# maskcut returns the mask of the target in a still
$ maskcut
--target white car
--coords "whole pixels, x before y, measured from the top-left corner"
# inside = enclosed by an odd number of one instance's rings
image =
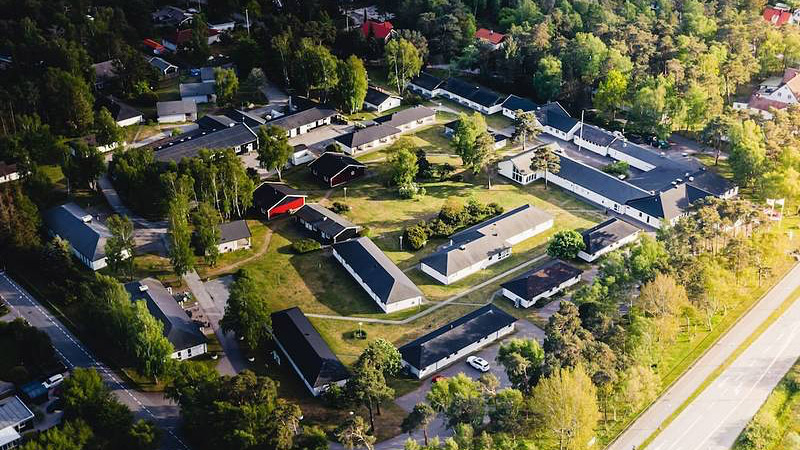
[[[47,389],[51,389],[61,384],[64,380],[64,376],[61,374],[57,374],[52,376],[43,382],[42,385]]]
[[[471,366],[477,370],[483,372],[487,372],[490,370],[490,366],[488,362],[484,359],[478,356],[471,356],[467,358],[466,362]]]

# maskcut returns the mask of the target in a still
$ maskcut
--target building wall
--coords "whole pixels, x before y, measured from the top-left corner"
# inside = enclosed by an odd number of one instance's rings
[[[555,128],[546,125],[542,127],[544,132],[552,136],[557,137],[563,140],[569,141],[573,139],[576,132],[579,127],[579,122],[573,128],[565,132]]]
[[[511,256],[513,250],[509,248],[501,252],[495,254],[468,267],[462,269],[449,275],[442,274],[435,269],[423,263],[420,264],[420,269],[424,272],[443,284],[448,285],[466,277]]]
[[[364,109],[374,110],[378,112],[383,112],[395,108],[399,107],[401,104],[401,99],[397,97],[390,97],[382,103],[378,105],[366,102],[364,102]]]
[[[303,151],[296,152],[292,155],[291,159],[292,165],[298,165],[306,163],[311,161],[315,159],[313,153],[309,150],[301,150]]]
[[[244,238],[234,241],[222,243],[218,245],[218,249],[220,253],[225,253],[238,250],[251,248],[251,238]]]
[[[332,187],[339,185],[360,177],[364,176],[366,168],[362,167],[348,167],[343,171],[333,177],[329,180],[324,180]]]
[[[295,198],[293,197],[289,197],[279,204],[271,208],[267,213],[267,218],[272,219],[278,216],[289,213],[293,210],[296,210],[305,205],[305,198],[303,197]]]
[[[416,129],[420,127],[426,125],[435,123],[435,114],[424,118],[407,123],[396,127],[397,128],[404,132]]]
[[[583,250],[578,253],[578,257],[588,262],[592,262],[596,260],[602,256],[615,250],[623,246],[635,241],[639,237],[639,233],[637,232],[618,241],[604,248],[603,248],[592,254],[589,254]]]
[[[420,379],[424,378],[458,361],[469,354],[496,341],[502,337],[514,332],[514,325],[513,323],[495,332],[483,337],[482,339],[469,345],[454,353],[424,368],[415,368],[404,360],[403,363],[413,375]]]
[[[655,165],[642,161],[628,154],[624,153],[612,148],[608,148],[608,156],[616,160],[628,162],[631,166],[643,171],[649,171],[655,168]]]
[[[589,150],[600,155],[607,156],[609,150],[607,146],[601,146],[592,142],[585,140],[580,138],[580,127],[575,134],[573,139],[575,144],[582,148],[588,149]]]
[[[554,223],[553,218],[547,221],[527,230],[522,233],[518,234],[507,239],[507,242],[512,245],[515,245],[523,241],[535,236],[548,229],[552,227]]]
[[[354,155],[360,153],[373,149],[382,147],[390,144],[397,140],[398,136],[399,135],[395,134],[357,147],[352,148],[340,143],[338,144],[343,148],[344,152],[350,155]]]
[[[9,175],[0,176],[0,184],[17,180],[20,178],[20,173],[18,172],[19,171],[8,174]]]
[[[348,264],[334,248],[332,253],[334,257],[356,281],[381,309],[385,313],[395,312],[404,309],[419,305],[420,305],[423,297],[414,297],[393,303],[388,305],[383,302]]]
[[[502,295],[515,303],[515,307],[520,308],[528,308],[534,305],[539,299],[551,297],[561,291],[580,282],[581,276],[577,276],[565,281],[559,285],[537,295],[530,299],[523,298],[504,288],[502,290]]]
[[[196,115],[192,114],[191,115],[187,114],[172,114],[174,115],[158,116],[158,123],[176,123],[185,122],[189,121],[196,120]]]
[[[436,89],[432,91],[426,89],[412,83],[409,83],[407,87],[412,91],[424,97],[429,98],[437,97],[440,93],[440,89]]]
[[[317,397],[329,388],[329,385],[320,386],[316,388],[310,385],[299,369],[296,364],[289,355],[286,350],[277,337],[273,333],[274,341],[277,345],[298,376],[303,382],[306,387],[313,396]],[[342,380],[334,384],[342,386],[346,383],[346,380]]]
[[[118,126],[123,127],[139,124],[143,122],[143,116],[139,115],[139,116],[132,117],[128,119],[117,121]]]
[[[636,220],[654,227],[657,228],[661,228],[662,223],[662,219],[655,217],[649,215],[635,208],[628,206],[627,205],[624,214]]]
[[[215,97],[213,96],[203,95],[200,95],[196,96],[192,96],[182,97],[182,100],[190,100],[198,104],[207,103],[212,101],[214,100],[210,97]]]
[[[206,353],[207,351],[207,344],[203,343],[186,349],[179,350],[173,353],[170,357],[177,360],[184,360],[193,358]]]

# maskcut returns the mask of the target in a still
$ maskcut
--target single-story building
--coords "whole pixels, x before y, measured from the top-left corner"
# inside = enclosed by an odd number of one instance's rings
[[[224,115],[210,114],[206,114],[194,122],[199,126],[199,128],[210,132],[233,126],[238,122]]]
[[[178,27],[191,22],[193,14],[174,6],[166,5],[151,14],[152,20],[156,24],[174,27]]]
[[[380,41],[387,42],[396,32],[393,28],[393,24],[388,21],[382,21],[366,20],[362,23],[361,30],[363,37],[369,39],[371,36]]]
[[[630,200],[626,203],[628,207],[626,215],[656,228],[660,228],[664,225],[670,226],[675,224],[680,218],[689,214],[689,207],[695,202],[711,195],[711,194],[686,183],[682,183],[665,190],[645,197]]]
[[[92,65],[92,67],[95,73],[95,89],[101,90],[108,86],[117,76],[115,69],[115,67],[117,60],[110,60],[99,62]]]
[[[593,227],[583,232],[584,249],[578,253],[578,257],[587,262],[593,262],[602,256],[615,250],[636,240],[640,234],[641,230],[637,227],[617,218],[612,218]]]
[[[272,336],[277,347],[285,357],[313,396],[318,396],[334,385],[343,386],[351,374],[335,355],[322,337],[303,313],[297,306],[277,312],[271,314]],[[280,355],[275,352],[274,357],[282,364]]]
[[[326,107],[316,106],[292,114],[288,114],[265,123],[269,125],[275,125],[285,129],[289,138],[304,134],[315,128],[325,125],[329,125],[334,117],[338,114],[336,110]]]
[[[504,147],[509,144],[509,137],[503,134],[495,132],[489,132],[494,141],[494,150],[498,150]]]
[[[516,118],[516,111],[530,112],[535,111],[541,107],[529,99],[517,96],[512,94],[505,99],[502,105],[502,114],[507,117],[514,119]]]
[[[144,122],[143,113],[111,95],[98,99],[99,106],[106,107],[114,119],[118,126],[123,127],[139,124]]]
[[[378,111],[379,113],[387,110],[399,107],[401,103],[402,98],[369,85],[363,104],[363,109]]]
[[[584,148],[603,156],[608,156],[608,147],[617,139],[617,135],[611,132],[598,127],[581,122],[579,129],[575,132],[573,141],[579,148]]]
[[[634,143],[630,142],[623,138],[616,138],[608,147],[608,156],[613,159],[626,162],[633,167],[643,171],[650,171],[663,164],[665,157],[653,151],[647,149]]]
[[[448,285],[511,256],[513,246],[552,227],[554,219],[551,214],[530,205],[526,204],[466,229],[451,236],[448,243],[420,261],[420,270],[443,284]]]
[[[576,132],[580,127],[580,122],[576,119],[569,116],[558,103],[554,104],[559,106],[547,107],[547,104],[536,111],[536,116],[542,127],[543,132],[560,139],[568,141],[572,140]]]
[[[390,313],[417,306],[422,303],[423,295],[419,289],[394,262],[393,262],[366,236],[338,243],[333,245],[333,256],[357,282],[385,313]]]
[[[342,216],[317,203],[309,203],[298,210],[294,215],[302,226],[316,235],[316,238],[324,244],[333,244],[341,242],[357,237],[361,227],[354,224]]]
[[[251,248],[251,232],[245,220],[239,220],[225,223],[219,224],[220,234],[220,240],[217,246],[220,253],[225,253],[238,250],[245,250]]]
[[[254,206],[269,220],[298,210],[304,206],[307,195],[300,192],[282,183],[265,182],[255,189],[253,196]]]
[[[151,315],[163,324],[163,334],[172,345],[175,351],[169,357],[179,360],[194,358],[207,352],[207,339],[201,331],[199,326],[191,319],[169,291],[157,280],[153,278],[147,278],[125,284],[125,288],[130,295],[133,302],[144,301]]]
[[[83,143],[87,146],[96,148],[101,153],[107,153],[122,146],[126,145],[126,142],[114,142],[102,145],[97,140],[97,136],[94,134],[90,134],[77,138],[68,142],[71,154],[75,156],[75,148],[78,143]]]
[[[423,126],[436,124],[436,111],[430,108],[420,105],[377,118],[374,121],[380,124],[390,126],[398,129],[402,132],[410,131]]]
[[[508,282],[502,284],[502,295],[512,301],[516,308],[528,308],[535,305],[538,300],[548,298],[579,282],[583,271],[560,260],[552,260],[539,266]]]
[[[307,163],[315,159],[315,154],[310,150],[306,144],[300,144],[293,146],[293,154],[290,159],[291,164],[295,166]]]
[[[366,166],[355,159],[347,155],[335,152],[326,152],[310,163],[308,167],[312,174],[326,185],[330,187],[334,187],[364,176],[366,170]]]
[[[169,50],[173,52],[177,52],[177,50],[183,47],[192,39],[193,29],[189,28],[177,30],[171,34],[162,38],[162,45]],[[219,41],[220,37],[220,31],[208,27],[206,40],[208,45],[211,45]]]
[[[517,319],[492,304],[488,304],[413,341],[402,346],[398,349],[402,357],[403,363],[410,373],[419,379],[426,377],[459,360],[465,356],[500,339],[514,331],[514,325]]]
[[[51,236],[58,236],[69,244],[71,252],[85,265],[95,271],[108,266],[105,251],[106,240],[112,235],[107,227],[98,221],[94,220],[92,216],[75,203],[70,202],[51,208],[44,212],[43,217],[44,222],[48,229]],[[122,256],[126,258],[131,256],[126,250]]]
[[[484,28],[479,28],[475,33],[475,37],[478,42],[484,45],[489,47],[492,51],[496,50],[502,47],[504,43],[506,36],[505,34],[500,33]]]
[[[153,57],[148,60],[149,64],[155,68],[159,73],[162,78],[170,77],[178,75],[178,66],[172,64],[160,57]]]
[[[207,131],[203,129],[198,129],[173,137],[153,143],[152,147],[155,151],[155,158],[162,163],[174,162],[178,163],[184,158],[190,158],[197,157],[201,149],[212,150],[218,150],[233,149],[236,154],[245,154],[258,148],[258,135],[244,123],[237,123],[231,126],[211,131]]]
[[[209,83],[201,82],[199,83],[181,83],[179,86],[180,95],[182,100],[189,100],[198,103],[207,103],[216,101],[215,83]]]
[[[200,74],[201,82],[205,83],[216,84],[215,71],[215,67],[200,67]]]
[[[22,176],[16,164],[8,164],[4,161],[0,160],[0,184],[1,184],[17,180]]]
[[[177,123],[193,121],[197,119],[197,105],[194,101],[188,100],[178,100],[172,101],[157,102],[156,105],[158,120],[159,123]]]
[[[378,124],[355,130],[346,134],[338,136],[335,139],[344,152],[353,155],[365,151],[391,144],[396,141],[401,133],[399,129],[386,125]]]
[[[506,97],[489,89],[474,85],[456,77],[451,77],[445,81],[443,85],[439,88],[440,95],[451,100],[487,115],[493,114],[502,110],[502,105]]]
[[[20,433],[30,428],[34,425],[34,414],[17,396],[13,396],[0,400],[0,450],[8,450],[17,447],[21,444],[23,439]]]
[[[444,84],[444,80],[428,73],[424,72],[420,72],[418,75],[410,80],[407,86],[409,90],[426,98],[432,98],[439,95],[441,86]]]
[[[230,108],[223,111],[221,114],[236,122],[243,123],[250,127],[251,129],[255,129],[267,122],[264,118],[252,112]]]

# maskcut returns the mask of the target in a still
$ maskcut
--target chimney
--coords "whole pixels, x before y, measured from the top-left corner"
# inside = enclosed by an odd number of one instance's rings
[[[149,287],[147,285],[143,284],[140,283],[139,287],[139,291],[141,292],[145,292],[149,290]]]
[[[92,215],[86,215],[81,218],[81,219],[83,223],[91,223],[92,221]]]

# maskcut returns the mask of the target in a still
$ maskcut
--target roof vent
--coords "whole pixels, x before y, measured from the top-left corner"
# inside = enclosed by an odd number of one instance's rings
[[[83,223],[91,223],[92,221],[92,215],[84,215],[81,219]]]
[[[692,182],[694,181],[694,177],[693,176],[689,176],[688,179],[691,183]]]
[[[144,284],[140,284],[139,287],[139,291],[141,292],[145,292],[149,290],[149,288],[148,286]]]
[[[685,176],[684,174],[685,177],[689,177],[690,173],[691,172],[685,172]]]
[[[673,186],[677,186],[677,181],[672,181],[672,183],[671,183]]]
[[[466,250],[466,246],[462,244],[462,245],[459,246],[459,249],[462,250]]]

